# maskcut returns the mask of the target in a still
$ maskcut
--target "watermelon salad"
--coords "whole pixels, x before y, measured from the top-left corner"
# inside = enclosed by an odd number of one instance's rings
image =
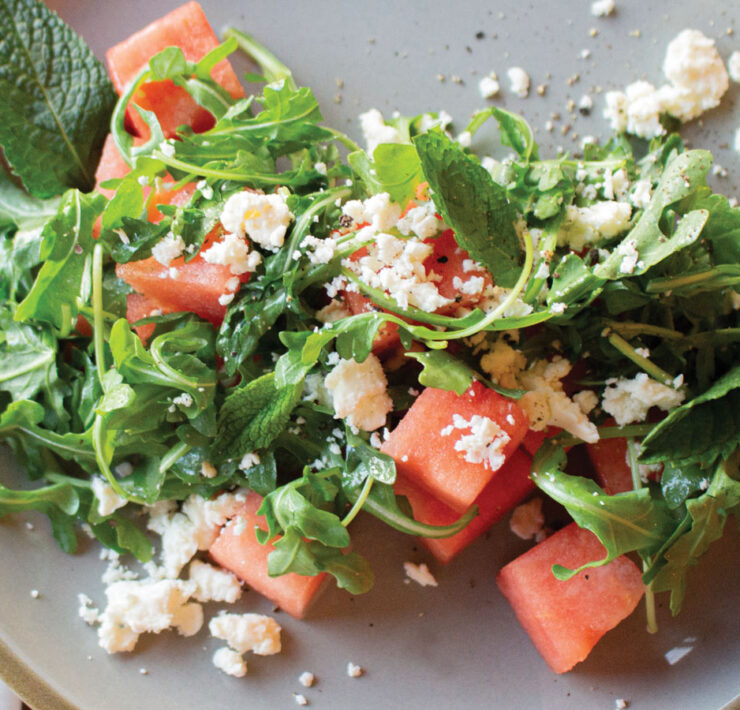
[[[256,39],[232,27],[219,42],[197,2],[189,2],[107,51],[107,72],[75,34],[41,4],[29,0],[15,7],[20,25],[40,17],[69,52],[65,75],[86,77],[85,92],[56,124],[19,132],[8,118],[0,138],[12,174],[0,182],[0,434],[33,484],[19,491],[0,484],[0,517],[34,509],[47,515],[60,548],[72,554],[82,533],[101,541],[109,562],[105,605],[80,595],[80,611],[108,652],[133,651],[140,634],[173,628],[188,637],[205,625],[203,602],[235,602],[245,583],[291,615],[302,619],[323,585],[335,584],[356,596],[373,588],[373,571],[351,536],[353,519],[367,514],[417,539],[444,564],[510,513],[512,531],[533,541],[531,549],[499,570],[495,580],[545,661],[557,673],[567,672],[644,599],[648,629],[655,632],[655,594],[669,594],[671,611],[678,614],[693,567],[740,503],[738,464],[740,393],[740,209],[707,186],[712,154],[685,146],[676,128],[716,103],[728,85],[727,73],[711,40],[693,30],[680,34],[668,51],[700,56],[702,62],[672,75],[649,126],[627,90],[606,97],[617,133],[604,142],[589,141],[577,155],[542,156],[525,119],[488,103],[455,137],[446,114],[385,117],[374,108],[361,115],[365,147],[324,122],[314,94]],[[213,660],[227,674],[244,675],[246,652],[266,655],[280,651],[280,626],[266,615],[222,613],[209,620],[210,633],[226,642]],[[478,155],[469,146],[478,130],[497,131],[508,158]],[[228,58],[244,51],[258,67],[246,93]],[[45,109],[10,94],[14,114]],[[427,567],[408,570],[419,583],[437,584]]]

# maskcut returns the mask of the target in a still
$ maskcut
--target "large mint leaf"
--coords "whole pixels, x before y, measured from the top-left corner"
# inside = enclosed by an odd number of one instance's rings
[[[737,365],[717,381],[706,391],[670,413],[643,441],[640,459],[645,462],[671,462],[677,465],[695,462],[709,465],[716,457],[729,455],[740,443],[740,365]]]
[[[435,205],[449,226],[454,230],[457,243],[490,271],[496,284],[508,288],[513,287],[518,279],[523,261],[523,253],[514,225],[516,213],[507,200],[505,188],[497,184],[477,160],[470,158],[459,145],[437,130],[415,137],[414,142],[420,157],[424,176],[429,183]]]
[[[117,98],[104,68],[79,36],[42,3],[35,0],[0,0],[0,24],[3,36],[0,45],[0,142],[7,160],[31,193],[39,197],[51,197],[73,186],[88,190],[93,187],[95,169],[108,128],[108,119]]]
[[[270,445],[287,424],[290,414],[298,401],[303,387],[302,381],[293,385],[287,385],[279,389],[276,386],[274,373],[268,373],[232,391],[226,399],[219,413],[217,437],[211,448],[211,460],[218,464],[230,459],[239,458],[246,453],[265,448]]]

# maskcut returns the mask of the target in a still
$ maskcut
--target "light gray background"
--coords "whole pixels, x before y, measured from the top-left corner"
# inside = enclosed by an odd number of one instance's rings
[[[683,613],[672,620],[661,597],[658,636],[645,633],[643,607],[601,641],[587,661],[563,677],[549,672],[494,585],[496,571],[528,546],[510,534],[505,520],[446,567],[435,563],[414,541],[362,518],[353,532],[356,548],[368,556],[379,577],[375,590],[357,599],[331,588],[318,602],[309,620],[298,622],[281,613],[285,652],[279,657],[249,658],[250,674],[240,681],[217,673],[208,660],[217,645],[205,632],[190,640],[170,634],[142,639],[135,654],[109,657],[97,647],[95,634],[76,618],[76,593],[83,591],[102,603],[101,564],[94,548],[69,558],[52,545],[45,522],[34,517],[35,530],[29,531],[20,517],[0,524],[0,670],[31,693],[38,708],[59,708],[59,697],[88,710],[296,707],[292,693],[303,692],[315,708],[398,708],[437,710],[452,708],[612,709],[616,698],[630,698],[632,708],[703,710],[721,706],[740,691],[740,583],[737,527],[732,519],[725,540],[715,545],[692,576]],[[572,133],[608,136],[597,88],[618,88],[639,77],[662,83],[661,63],[668,41],[684,27],[695,27],[716,38],[723,57],[740,47],[740,36],[725,34],[728,27],[740,30],[738,5],[713,1],[658,3],[617,0],[617,15],[601,20],[589,15],[590,2],[505,2],[411,3],[275,0],[268,2],[202,2],[216,30],[228,22],[255,34],[291,66],[298,81],[315,89],[327,120],[358,138],[356,113],[369,107],[413,113],[444,108],[457,118],[460,130],[471,112],[484,103],[477,91],[478,78],[492,69],[498,72],[504,90],[496,104],[522,112],[535,127],[543,156],[550,156],[558,145],[577,150]],[[173,1],[68,0],[49,3],[82,34],[101,57],[106,48],[179,3]],[[730,175],[713,183],[720,192],[739,194],[739,156],[727,147],[740,123],[740,86],[734,84],[720,107],[682,132],[698,146],[711,147]],[[533,86],[547,82],[547,96],[518,100],[507,89],[504,71],[515,64],[531,73]],[[404,584],[402,563],[428,561],[440,584],[436,589]],[[590,118],[568,118],[566,102],[590,94],[596,106]],[[694,651],[671,667],[663,655],[692,636]],[[270,613],[272,605],[248,591],[237,609]],[[43,694],[19,665],[33,668],[58,697]],[[0,450],[0,480],[12,483],[16,476],[4,450]],[[304,690],[296,680],[302,670],[312,670],[320,680],[314,688]],[[345,676],[346,661],[361,664],[368,673],[358,680]],[[552,135],[543,128],[552,111],[564,115]],[[562,136],[560,126],[573,121],[571,134]],[[570,86],[566,80],[578,72],[581,80]],[[580,58],[582,48],[592,51],[589,60]],[[28,593],[35,588],[42,594],[36,601]]]

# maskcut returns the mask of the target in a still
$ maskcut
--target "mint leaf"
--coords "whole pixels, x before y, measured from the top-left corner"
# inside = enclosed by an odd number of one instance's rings
[[[724,464],[718,468],[706,492],[701,497],[686,501],[687,515],[682,527],[687,526],[688,530],[679,536],[664,553],[666,564],[660,568],[652,581],[652,587],[656,592],[671,591],[670,607],[673,615],[679,613],[685,593],[688,569],[697,564],[698,559],[708,548],[710,544],[721,537],[729,511],[740,504],[740,482],[734,480],[726,473]]]
[[[523,253],[514,225],[516,213],[507,200],[505,188],[497,184],[478,161],[468,156],[461,147],[437,129],[415,137],[414,142],[420,157],[424,175],[430,186],[434,203],[447,224],[454,230],[457,243],[490,271],[496,284],[506,288],[514,287],[520,273],[523,259]]]
[[[302,382],[280,388],[275,387],[275,373],[268,373],[232,391],[227,397],[219,413],[217,436],[211,448],[211,461],[217,464],[269,446],[285,427],[302,391]]]
[[[696,462],[708,466],[718,457],[727,457],[740,443],[740,364],[720,378],[706,391],[673,411],[651,431],[642,443],[641,461],[650,463],[671,462],[676,465]]]
[[[94,185],[95,169],[108,128],[108,119],[117,98],[104,68],[80,37],[42,3],[35,0],[0,0],[0,25],[3,29],[3,40],[0,44],[0,141],[6,158],[29,192],[41,198],[58,195],[71,186],[90,191]]]
[[[663,501],[653,499],[648,488],[609,496],[594,482],[585,478],[566,474],[559,470],[556,448],[551,444],[545,444],[540,449],[533,463],[532,478],[536,485],[549,496],[564,506],[579,526],[589,530],[597,536],[606,549],[606,558],[586,563],[574,571],[558,565],[553,566],[553,572],[558,579],[566,580],[585,568],[602,566],[626,552],[637,551],[643,554],[651,554],[659,550],[676,525]]]
[[[371,158],[365,151],[355,151],[348,156],[348,161],[352,168],[362,179],[371,194],[387,192],[393,201],[403,205],[414,197],[414,189],[423,179],[420,160],[415,148],[411,145],[398,143],[385,143],[377,146]]]

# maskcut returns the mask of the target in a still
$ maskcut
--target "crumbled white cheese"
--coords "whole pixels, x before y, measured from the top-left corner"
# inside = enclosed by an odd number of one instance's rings
[[[627,710],[625,709],[629,707],[629,701],[622,698],[617,698],[615,701],[615,710]]]
[[[323,323],[332,323],[352,315],[350,311],[346,307],[344,303],[336,299],[332,299],[329,304],[318,311],[315,314],[316,319]]]
[[[171,262],[182,255],[185,249],[185,243],[180,235],[174,235],[171,231],[168,234],[152,247],[152,255],[158,262],[164,266],[169,267]]]
[[[228,675],[241,678],[247,674],[247,663],[239,653],[227,647],[221,647],[214,652],[212,659],[213,664],[215,667]]]
[[[477,295],[482,292],[486,284],[484,277],[478,276],[474,276],[464,281],[460,277],[456,276],[453,279],[453,287],[462,294],[471,295]]]
[[[597,0],[591,4],[591,15],[598,17],[605,17],[611,15],[615,9],[615,4],[614,0]]]
[[[248,452],[243,455],[240,461],[239,466],[240,470],[246,471],[260,464],[261,460],[258,454],[252,452]]]
[[[204,461],[201,466],[201,475],[206,478],[213,478],[217,476],[218,472],[217,468],[214,465],[207,461]]]
[[[530,501],[516,507],[512,513],[509,523],[509,527],[513,533],[522,539],[533,539],[542,531],[544,524],[544,517],[542,511],[542,498],[535,498]]]
[[[299,676],[298,680],[301,685],[305,687],[312,687],[315,683],[315,676],[312,672],[304,671]]]
[[[78,593],[78,600],[79,604],[78,611],[78,615],[86,624],[91,625],[99,623],[100,619],[100,610],[92,606],[92,601],[85,593]]]
[[[247,237],[254,242],[271,251],[275,251],[283,245],[286,232],[293,218],[286,201],[286,196],[281,192],[267,195],[246,190],[231,195],[225,203],[220,219],[227,232],[234,233],[241,237]]]
[[[222,612],[209,622],[209,630],[212,636],[226,641],[231,649],[243,654],[250,651],[258,655],[270,655],[279,653],[281,649],[281,627],[273,618],[263,615],[251,613],[239,614],[231,614]]]
[[[639,253],[636,248],[637,244],[634,239],[628,239],[620,243],[617,249],[617,254],[623,257],[620,263],[619,269],[620,273],[627,274],[632,274],[638,264],[639,257]]]
[[[462,131],[457,137],[457,142],[463,147],[467,148],[471,146],[472,142],[472,136],[471,132],[467,131]]]
[[[198,550],[198,545],[195,526],[184,513],[176,513],[172,515],[151,515],[146,527],[161,536],[162,544],[162,551],[163,571],[166,578],[171,579],[177,578],[183,567],[191,560]]]
[[[522,352],[513,348],[502,339],[498,339],[493,345],[489,351],[482,356],[480,364],[482,369],[491,376],[494,381],[502,387],[513,389],[520,387],[518,376],[526,366],[527,362]]]
[[[247,240],[235,233],[227,233],[221,240],[211,245],[207,250],[202,253],[202,258],[208,263],[228,266],[231,274],[238,275],[254,271],[262,261],[261,255],[255,251],[250,252]]]
[[[496,73],[492,71],[489,75],[483,77],[479,82],[478,87],[481,97],[485,99],[490,99],[496,96],[500,91],[500,85]]]
[[[740,83],[740,51],[735,50],[730,56],[727,63],[728,71],[730,78],[735,82]]]
[[[598,397],[594,391],[590,390],[583,390],[573,395],[572,399],[579,407],[583,413],[587,415],[597,407],[599,402]]]
[[[195,584],[195,590],[192,597],[200,602],[212,601],[233,603],[241,597],[242,589],[241,583],[235,575],[230,572],[194,559],[189,566],[189,580]]]
[[[110,515],[127,504],[127,499],[119,496],[109,483],[100,476],[93,476],[91,480],[92,490],[97,502],[97,509],[98,513],[102,518]]]
[[[302,241],[300,246],[304,249],[309,257],[310,262],[314,264],[324,264],[328,263],[334,258],[337,247],[337,241],[331,237],[322,239],[308,234]]]
[[[306,706],[310,703],[309,702],[305,695],[299,693],[295,694],[294,693],[294,698],[297,705],[302,706]]]
[[[206,550],[212,545],[225,522],[239,512],[240,505],[243,500],[243,494],[224,493],[211,500],[208,500],[196,494],[189,496],[182,505],[182,512],[192,523],[194,530],[194,537],[198,550]]]
[[[580,207],[571,205],[566,208],[566,215],[557,235],[558,246],[568,246],[575,251],[581,251],[585,246],[601,240],[614,237],[628,229],[631,223],[632,206],[628,202],[614,201],[600,201],[590,206]]]
[[[450,436],[454,429],[470,429],[470,434],[461,436],[454,444],[454,449],[463,453],[465,461],[472,463],[482,463],[493,471],[497,471],[505,461],[504,450],[510,439],[509,434],[490,418],[474,414],[469,421],[454,412],[452,423],[440,432],[442,436]]]
[[[652,194],[652,184],[650,180],[646,179],[642,179],[637,181],[633,184],[629,198],[631,203],[638,208],[645,208],[649,204]]]
[[[367,153],[372,155],[378,144],[385,143],[397,143],[401,142],[401,138],[398,132],[394,127],[386,125],[382,113],[376,109],[371,109],[359,115],[361,127],[367,147]]]
[[[366,431],[372,431],[384,425],[387,413],[392,410],[392,401],[386,392],[387,380],[377,357],[371,353],[362,363],[351,360],[342,359],[339,363],[326,377],[325,385],[331,394],[336,418],[345,418],[351,425]]]
[[[354,224],[368,223],[376,230],[388,230],[396,225],[401,215],[402,210],[400,205],[392,201],[389,194],[384,192],[372,196],[364,201],[352,200],[345,203],[342,208],[342,212],[353,220]]]
[[[633,379],[621,378],[608,384],[604,392],[602,400],[602,407],[604,411],[613,416],[618,426],[644,421],[650,408],[655,406],[664,411],[669,411],[680,405],[685,397],[685,393],[658,382],[649,377],[646,373],[638,373]]]
[[[109,653],[132,651],[141,633],[157,633],[174,626],[182,636],[192,636],[200,630],[203,622],[203,612],[200,604],[188,601],[194,590],[194,584],[178,580],[128,580],[114,583],[106,588],[107,605],[100,617],[99,644]]]
[[[426,201],[407,211],[406,214],[397,221],[397,228],[402,235],[407,236],[412,233],[423,240],[430,238],[435,237],[444,226],[442,221],[437,218],[434,203],[431,201]]]
[[[347,675],[353,678],[357,678],[361,677],[364,673],[364,669],[360,666],[352,662],[348,662],[346,670]]]
[[[193,397],[188,393],[184,392],[172,399],[172,403],[175,405],[179,405],[187,408],[193,406]]]
[[[422,563],[418,565],[407,560],[403,565],[406,576],[411,580],[424,587],[429,586],[437,587],[438,585],[437,581],[425,563]]]
[[[512,67],[507,70],[507,74],[510,84],[510,90],[520,98],[525,98],[528,96],[530,85],[530,78],[528,73],[521,67]]]

